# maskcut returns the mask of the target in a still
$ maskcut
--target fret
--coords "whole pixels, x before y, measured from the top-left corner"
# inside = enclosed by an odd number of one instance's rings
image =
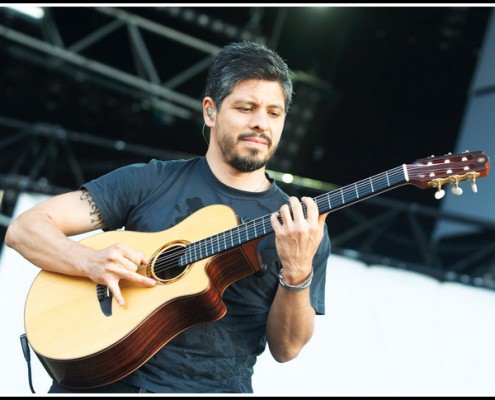
[[[373,192],[373,190],[372,185],[370,180],[363,180],[357,184],[358,190],[358,198],[366,197],[368,195]]]
[[[244,224],[245,230],[245,239],[242,241],[245,242],[248,240],[249,234],[248,230],[249,222],[248,220],[248,222]]]
[[[213,236],[209,238],[209,247],[208,246],[208,241],[207,239],[206,245],[205,252],[206,250],[206,255],[209,256],[213,254],[214,254],[214,236]],[[208,251],[208,247],[209,249],[210,247],[210,251]]]
[[[344,204],[350,203],[355,200],[355,197],[352,189],[349,186],[345,188],[347,190],[344,190],[345,195],[344,196]]]
[[[219,234],[217,234],[216,237],[215,242],[216,240],[217,248],[217,252],[220,252],[221,250],[219,236]]]
[[[387,179],[384,179],[384,174],[381,174],[371,178],[373,181],[373,186],[376,192],[379,192],[389,187],[389,186],[387,183]]]
[[[250,239],[258,237],[258,233],[256,223],[257,220],[253,220],[252,222],[253,228],[254,233],[252,238]]]
[[[220,233],[217,235],[218,247],[218,252],[222,252],[220,251],[225,250],[225,235],[224,233]],[[220,246],[220,241],[223,241],[222,246]]]

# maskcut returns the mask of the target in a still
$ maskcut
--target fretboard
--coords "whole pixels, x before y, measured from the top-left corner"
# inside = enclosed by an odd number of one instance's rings
[[[223,252],[250,241],[272,233],[273,229],[270,220],[271,214],[269,214],[241,224],[234,228],[200,240],[189,244],[188,244],[179,264],[186,265],[197,261]],[[349,185],[345,186],[314,198],[320,214],[335,211],[347,206],[407,183],[407,179],[404,169],[404,165]],[[306,210],[304,203],[303,210]]]

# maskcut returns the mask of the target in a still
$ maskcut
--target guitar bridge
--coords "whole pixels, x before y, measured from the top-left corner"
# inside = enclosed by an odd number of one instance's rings
[[[96,287],[96,292],[100,307],[102,311],[105,316],[110,316],[112,315],[112,311],[111,307],[112,303],[112,294],[106,285],[97,284]]]

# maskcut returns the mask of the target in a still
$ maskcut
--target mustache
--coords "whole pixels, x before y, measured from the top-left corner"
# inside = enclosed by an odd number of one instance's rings
[[[261,138],[265,140],[271,148],[272,142],[271,138],[267,135],[263,133],[258,134],[253,132],[249,132],[251,133],[246,133],[240,134],[238,138],[239,140],[243,140],[249,138]]]

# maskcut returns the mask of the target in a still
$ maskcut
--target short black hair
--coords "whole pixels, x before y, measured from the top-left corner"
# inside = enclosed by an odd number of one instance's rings
[[[285,61],[273,50],[261,43],[246,41],[241,42],[234,42],[222,48],[213,61],[208,72],[204,95],[212,98],[217,108],[220,108],[223,101],[233,90],[236,85],[244,81],[253,79],[257,80],[276,81],[280,83],[285,97],[285,113],[287,113],[292,102],[293,86],[291,71]]]

